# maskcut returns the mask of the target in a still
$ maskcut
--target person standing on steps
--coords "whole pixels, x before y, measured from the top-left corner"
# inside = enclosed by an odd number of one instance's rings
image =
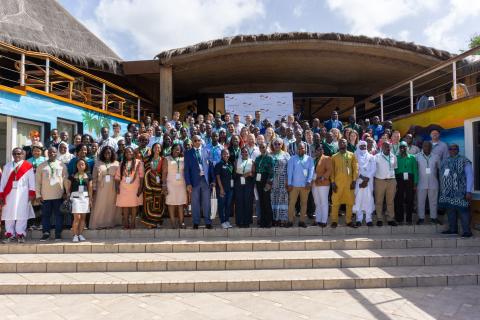
[[[267,152],[267,147],[265,143],[260,143],[259,146],[260,154],[256,157],[255,161],[256,179],[256,186],[258,193],[259,197],[260,217],[260,227],[265,228],[270,228],[272,225],[273,214],[271,204],[271,191],[273,179],[273,159]]]
[[[430,222],[436,224],[441,224],[441,223],[437,216],[438,193],[439,189],[438,173],[440,165],[439,157],[431,152],[432,148],[432,144],[431,141],[424,141],[422,147],[422,151],[416,155],[416,159],[418,167],[418,176],[419,176],[417,188],[417,209],[418,219],[417,224],[419,225],[424,224],[425,218],[425,204],[427,196],[428,196],[430,215]]]
[[[315,204],[315,224],[321,227],[326,227],[327,225],[329,204],[328,198],[330,189],[330,176],[332,172],[332,161],[330,157],[323,154],[323,148],[321,144],[317,146],[315,153],[314,168],[314,173],[312,187],[312,193]]]
[[[397,167],[397,157],[390,152],[390,143],[387,141],[382,144],[382,151],[375,155],[376,168],[375,179],[375,201],[377,220],[377,226],[383,226],[383,205],[385,199],[386,205],[386,217],[390,226],[397,226],[397,223],[394,218],[394,202],[397,184],[395,176],[395,170]]]
[[[359,171],[359,175],[356,182],[355,195],[355,203],[353,208],[353,212],[356,212],[356,226],[362,226],[363,217],[365,214],[365,220],[368,227],[373,226],[372,218],[372,214],[375,209],[375,205],[373,193],[374,189],[374,178],[376,170],[376,166],[375,157],[367,152],[367,142],[361,141],[357,144],[357,149],[355,153],[358,163]]]
[[[413,202],[417,184],[418,184],[418,173],[417,164],[415,156],[407,153],[408,144],[403,140],[399,145],[399,153],[397,157],[397,167],[395,170],[397,185],[397,189],[395,197],[395,219],[397,223],[403,224],[405,217],[406,224],[411,225],[412,223],[412,216],[414,208]]]

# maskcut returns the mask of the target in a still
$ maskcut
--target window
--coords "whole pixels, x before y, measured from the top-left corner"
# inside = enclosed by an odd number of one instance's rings
[[[73,140],[72,140],[75,134],[78,133],[78,126],[76,122],[68,121],[69,120],[58,119],[57,122],[57,128],[59,133],[64,131],[68,133],[68,143],[72,143]]]
[[[477,121],[473,122],[473,131],[472,129],[473,137],[473,155],[472,160],[474,164],[474,177],[475,185],[474,189],[476,190],[480,190],[480,121]]]
[[[13,138],[12,145],[20,147],[27,146],[32,144],[30,137],[33,132],[39,132],[41,141],[45,141],[44,130],[44,124],[40,122],[37,122],[20,119],[13,119]]]

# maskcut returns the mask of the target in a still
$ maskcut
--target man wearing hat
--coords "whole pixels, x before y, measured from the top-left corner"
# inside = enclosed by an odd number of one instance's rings
[[[399,154],[397,158],[397,168],[395,169],[395,173],[397,184],[397,191],[395,197],[395,219],[397,223],[403,223],[404,219],[405,209],[406,209],[406,224],[412,224],[412,215],[414,207],[413,205],[414,197],[418,180],[418,173],[417,164],[415,156],[407,153],[408,145],[405,141],[401,141],[399,147]]]

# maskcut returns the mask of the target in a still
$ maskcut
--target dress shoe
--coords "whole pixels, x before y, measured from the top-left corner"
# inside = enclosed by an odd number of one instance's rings
[[[382,227],[383,225],[383,221],[377,221],[377,225],[378,227]]]
[[[194,224],[193,227],[193,229],[198,229],[199,228],[198,224]]]
[[[393,221],[389,221],[388,224],[390,226],[398,226],[398,223],[396,221],[392,220]]]
[[[337,222],[332,222],[331,225],[332,228],[336,228],[338,224]]]

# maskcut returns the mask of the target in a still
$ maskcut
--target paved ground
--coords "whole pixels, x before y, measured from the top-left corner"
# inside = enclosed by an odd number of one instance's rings
[[[152,294],[38,295],[4,295],[0,300],[0,309],[2,313],[2,319],[85,319],[186,319],[190,320],[201,319],[270,319],[274,320],[289,319],[343,319],[347,320],[360,319],[402,320],[411,319],[426,320],[430,319],[455,320],[480,319],[480,286],[465,286],[461,287],[443,287],[388,289],[370,289],[276,292],[202,293]]]

